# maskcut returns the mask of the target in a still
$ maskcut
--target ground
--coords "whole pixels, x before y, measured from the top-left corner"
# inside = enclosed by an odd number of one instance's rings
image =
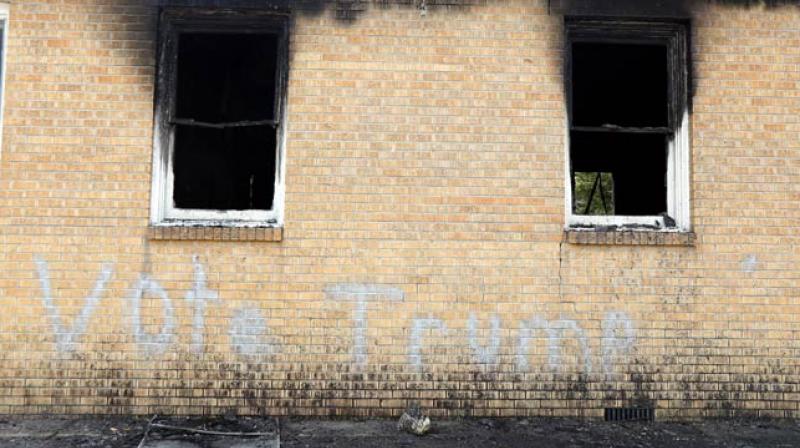
[[[587,447],[592,446],[615,447],[800,447],[800,422],[784,420],[710,421],[683,423],[650,422],[646,423],[612,423],[563,419],[524,419],[502,420],[489,419],[434,421],[432,431],[423,437],[397,432],[395,421],[381,420],[362,421],[253,418],[240,417],[155,419],[156,423],[222,433],[240,433],[234,436],[187,432],[173,429],[152,427],[144,444],[142,440],[150,419],[143,417],[83,417],[77,418],[0,416],[0,447],[27,448],[198,448],[219,448],[338,447],[351,448],[374,447],[386,448],[399,447]]]

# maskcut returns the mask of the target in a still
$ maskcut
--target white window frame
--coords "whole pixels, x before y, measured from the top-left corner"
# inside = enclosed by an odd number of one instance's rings
[[[268,227],[279,227],[283,225],[285,188],[285,164],[288,64],[288,17],[282,14],[251,12],[245,13],[231,10],[207,11],[176,9],[164,9],[160,18],[159,48],[155,114],[154,119],[154,144],[152,173],[151,213],[150,224],[156,226]],[[185,209],[175,207],[173,198],[174,188],[174,173],[173,168],[175,133],[174,119],[177,58],[177,36],[182,32],[241,33],[246,32],[278,35],[279,45],[277,66],[275,115],[276,127],[276,154],[274,195],[271,210],[231,210]]]
[[[565,54],[567,71],[565,77],[567,96],[566,106],[565,167],[565,226],[566,230],[577,229],[615,228],[691,232],[690,211],[690,141],[688,96],[689,84],[688,25],[680,22],[668,22],[595,19],[567,19],[565,24],[566,34],[566,49]],[[673,132],[668,147],[667,172],[667,215],[674,220],[674,225],[668,226],[664,216],[620,216],[580,215],[572,213],[574,209],[571,161],[571,42],[652,43],[665,45],[668,50],[670,72],[670,110]]]
[[[9,30],[10,26],[10,7],[9,3],[0,2],[0,21],[2,24],[2,30],[3,32],[0,51],[0,58],[2,58],[2,62],[0,65],[0,160],[2,157],[2,142],[3,138],[2,134],[4,119],[6,81],[5,83],[7,67],[8,43]]]

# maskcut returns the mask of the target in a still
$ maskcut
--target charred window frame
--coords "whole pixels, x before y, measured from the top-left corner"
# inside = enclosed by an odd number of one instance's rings
[[[688,84],[689,72],[687,22],[616,20],[581,18],[566,18],[565,80],[567,93],[568,131],[565,172],[567,181],[566,196],[566,228],[639,228],[690,231]],[[614,67],[625,67],[626,57],[644,66],[650,61],[657,66],[639,70],[647,79],[651,73],[659,79],[634,80],[635,86],[624,85],[624,75],[604,86],[603,80],[614,79]],[[664,101],[652,108],[662,108],[663,113],[641,113],[637,109],[649,101]],[[581,185],[585,189],[576,193],[576,179],[586,172],[595,175]],[[651,92],[646,89],[650,81],[660,90],[663,75],[664,91]],[[619,173],[620,185],[610,179],[615,171]],[[638,206],[635,202],[637,197],[651,202]],[[621,200],[609,208],[608,204],[613,198]],[[609,193],[608,182],[614,182],[613,191]],[[663,64],[664,73],[659,75],[659,64]],[[605,62],[604,55],[617,60]],[[637,185],[637,177],[645,181]],[[580,194],[585,195],[580,205]]]
[[[282,225],[285,169],[286,91],[288,68],[288,15],[226,10],[164,9],[160,17],[159,48],[156,95],[151,225],[254,226],[273,227]]]
[[[5,101],[5,84],[6,62],[9,21],[9,17],[10,7],[8,3],[0,3],[0,129],[2,129],[3,121],[3,113]],[[0,145],[0,155],[2,155],[2,148]]]

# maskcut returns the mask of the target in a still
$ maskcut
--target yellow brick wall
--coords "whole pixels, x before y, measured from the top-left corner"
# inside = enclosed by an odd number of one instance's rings
[[[654,405],[660,418],[737,415],[800,416],[798,352],[800,252],[800,8],[696,5],[692,19],[693,100],[691,181],[694,245],[579,245],[564,237],[565,116],[562,73],[563,17],[549,12],[547,1],[477,1],[467,6],[377,6],[364,2],[354,14],[331,6],[292,14],[285,227],[278,241],[220,241],[160,239],[148,230],[157,11],[152,2],[113,0],[14,0],[11,5],[0,176],[0,413],[258,413],[312,415],[397,415],[413,400],[437,416],[601,416],[604,407]]]

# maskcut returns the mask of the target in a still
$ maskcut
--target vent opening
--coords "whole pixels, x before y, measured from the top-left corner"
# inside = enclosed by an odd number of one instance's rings
[[[655,413],[653,408],[629,407],[624,408],[605,408],[605,421],[654,421],[654,417]]]

